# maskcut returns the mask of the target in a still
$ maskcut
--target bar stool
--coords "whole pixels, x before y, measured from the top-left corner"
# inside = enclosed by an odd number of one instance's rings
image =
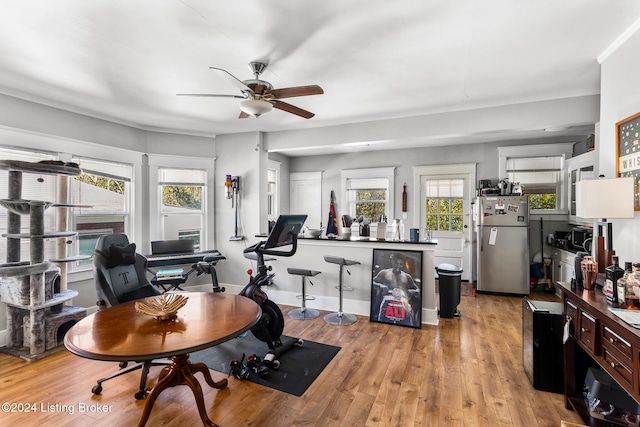
[[[335,325],[349,325],[355,323],[357,319],[354,315],[343,312],[343,291],[353,291],[353,287],[345,287],[343,284],[343,273],[345,266],[360,264],[360,262],[352,260],[348,260],[344,258],[325,255],[324,260],[329,263],[337,264],[340,266],[339,279],[339,285],[335,287],[339,289],[339,311],[336,313],[332,313],[325,315],[324,319],[328,324]],[[347,273],[350,274],[350,273],[347,269]]]
[[[300,275],[302,278],[302,295],[297,297],[302,299],[301,307],[288,312],[288,316],[293,319],[303,320],[307,319],[311,319],[319,316],[319,311],[311,308],[306,308],[306,300],[315,300],[315,297],[306,295],[306,279],[320,274],[322,272],[313,270],[294,268],[287,268],[287,272],[292,275]],[[313,284],[309,278],[308,280],[313,286]]]

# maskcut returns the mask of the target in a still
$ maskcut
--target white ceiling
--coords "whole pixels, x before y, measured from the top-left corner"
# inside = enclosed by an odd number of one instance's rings
[[[640,3],[636,0],[540,0],[527,2],[510,0],[293,1],[129,0],[4,0],[0,17],[0,93],[150,130],[203,135],[213,135],[254,131],[278,131],[319,127],[598,94],[600,67],[596,59],[640,18]],[[259,118],[238,119],[238,99],[178,97],[177,93],[213,93],[238,94],[238,90],[208,67],[223,68],[241,80],[253,78],[246,64],[257,59],[270,62],[262,77],[277,88],[314,84],[322,86],[324,94],[286,100],[317,115],[308,120],[275,109]],[[512,134],[495,136],[501,139],[540,136],[541,129],[512,129]],[[568,127],[564,134],[592,132],[592,125]]]

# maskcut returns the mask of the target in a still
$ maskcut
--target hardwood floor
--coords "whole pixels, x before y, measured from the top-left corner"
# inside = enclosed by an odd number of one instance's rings
[[[370,322],[361,316],[355,324],[345,327],[329,326],[320,318],[304,321],[286,319],[285,334],[343,347],[339,353],[302,397],[298,397],[234,378],[229,378],[229,386],[222,390],[211,389],[202,380],[206,407],[211,419],[221,426],[546,426],[560,427],[561,420],[580,423],[577,414],[564,408],[562,395],[538,391],[532,387],[522,368],[521,298],[481,294],[476,297],[463,296],[460,306],[461,318],[440,320],[440,325],[414,329]],[[129,374],[107,382],[101,395],[95,396],[90,393],[96,379],[118,369],[117,364],[83,359],[64,350],[40,361],[29,363],[0,353],[0,403],[30,404],[31,413],[13,413],[0,410],[0,424],[26,426],[137,426],[144,402],[135,400],[133,396],[138,387],[139,373]],[[176,387],[161,393],[153,409],[147,426],[202,426],[191,390],[186,387]],[[160,368],[152,368],[149,384],[156,382]],[[227,376],[222,373],[211,371],[215,381]],[[542,294],[530,298],[551,299],[554,295]]]

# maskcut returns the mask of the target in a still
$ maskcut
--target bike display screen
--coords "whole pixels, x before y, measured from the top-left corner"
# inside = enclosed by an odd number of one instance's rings
[[[293,244],[293,239],[299,234],[304,223],[306,221],[307,215],[280,215],[270,233],[265,244],[264,249],[268,249]]]

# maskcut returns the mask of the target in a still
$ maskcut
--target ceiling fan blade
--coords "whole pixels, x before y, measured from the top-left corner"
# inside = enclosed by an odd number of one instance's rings
[[[227,71],[226,70],[214,67],[208,67],[217,72],[229,81],[241,91],[244,93],[254,94],[253,90],[246,85],[240,80]]]
[[[304,118],[309,119],[315,116],[315,114],[308,111],[292,105],[278,100],[272,101],[274,108],[275,108],[297,115]]]
[[[182,96],[203,97],[212,97],[233,98],[244,99],[248,98],[248,95],[244,96],[237,95],[217,94],[207,94],[185,93],[178,93],[177,96]]]
[[[240,119],[244,119],[249,117],[251,116],[243,111],[241,111],[238,117]]]
[[[274,97],[276,99],[304,96],[315,95],[323,94],[324,92],[320,86],[316,85],[309,85],[307,86],[302,86],[286,88],[276,89],[269,91]]]

